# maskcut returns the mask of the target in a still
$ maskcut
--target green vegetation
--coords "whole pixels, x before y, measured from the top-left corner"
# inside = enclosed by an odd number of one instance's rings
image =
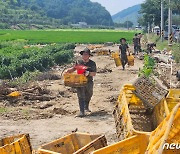
[[[115,23],[114,26],[118,28],[120,27],[125,28],[132,28],[134,24],[132,24],[134,23],[130,21],[126,21],[123,23]]]
[[[40,72],[45,71],[56,64],[58,65],[62,65],[66,63],[71,63],[73,56],[73,51],[71,50],[75,48],[75,43],[102,43],[111,41],[119,43],[119,39],[122,37],[126,37],[129,43],[131,43],[134,32],[126,32],[111,30],[85,30],[80,30],[36,30],[0,30],[0,79],[13,79],[20,76],[19,80],[14,80],[14,85],[21,84],[25,83],[33,78]]]
[[[141,5],[141,8],[140,13],[143,15],[141,16],[143,17],[139,18],[139,21],[140,25],[148,27],[148,22],[151,26],[154,22],[154,24],[160,26],[161,16],[161,1],[159,0],[147,0]],[[173,11],[173,14],[180,15],[180,0],[171,0],[171,7]],[[168,13],[168,6],[169,8],[168,0],[165,0],[164,3],[164,17],[165,23],[167,23]],[[173,24],[175,24],[174,22]]]
[[[87,25],[101,25],[112,26],[113,22],[111,17],[108,11],[98,3],[94,3],[89,0],[2,0],[4,1],[0,1],[0,15],[1,13],[0,22],[0,28],[5,29],[11,28],[16,29],[39,28],[37,29],[48,28],[53,28],[62,27],[62,25],[68,25],[75,24],[79,22],[85,22],[89,24]]]
[[[1,107],[0,108],[0,115],[2,113],[6,113],[7,112],[7,108]]]
[[[23,86],[30,81],[36,80],[38,76],[42,74],[43,73],[38,70],[33,71],[35,72],[26,71],[21,77],[15,79],[8,82],[8,86],[9,85],[12,87]]]
[[[62,65],[62,64],[71,62],[71,61],[73,57],[73,53],[72,49],[74,49],[76,45],[72,44],[58,44],[46,45],[45,47],[33,46],[26,46],[25,47],[26,43],[15,41],[12,41],[8,42],[2,42],[0,45],[1,49],[0,50],[0,79],[11,79],[13,78],[22,76],[25,72],[29,71],[32,72],[37,70],[42,71],[47,71],[45,70],[51,67],[55,64]],[[23,75],[27,77],[28,74]]]
[[[131,43],[133,36],[135,32],[132,31],[130,32],[110,30],[72,30],[68,29],[70,30],[50,30],[46,31],[40,30],[36,31],[30,30],[0,30],[0,41],[5,41],[21,39],[26,40],[30,43],[102,43],[111,41],[112,42],[119,42],[119,40],[121,37],[125,37],[129,43]]]
[[[148,77],[153,73],[155,65],[155,63],[154,59],[147,55],[145,55],[144,60],[144,65],[142,69],[140,69],[139,74],[139,76],[143,76]]]
[[[166,40],[165,40],[162,42],[159,36],[158,36],[154,34],[150,34],[149,36],[148,34],[148,38],[151,42],[155,42],[158,49],[162,51],[162,50],[166,49],[168,51],[172,51],[174,58],[177,63],[180,63],[180,51],[179,53],[180,49],[180,44],[176,43],[172,43],[174,44],[171,46],[168,45],[168,41]]]

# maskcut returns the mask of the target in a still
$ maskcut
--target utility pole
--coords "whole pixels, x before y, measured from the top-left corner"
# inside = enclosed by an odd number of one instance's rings
[[[164,0],[161,0],[161,39],[162,43],[163,41],[164,37],[163,39],[164,35]]]
[[[171,45],[171,40],[170,36],[172,35],[172,15],[171,4],[171,0],[169,0],[169,9],[168,13],[169,11],[168,16],[168,44]]]

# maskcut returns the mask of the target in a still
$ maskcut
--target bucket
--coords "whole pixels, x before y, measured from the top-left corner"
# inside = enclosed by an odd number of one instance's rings
[[[76,65],[75,68],[77,70],[77,74],[84,74],[87,68],[87,66],[81,65]]]
[[[84,69],[78,69],[77,72],[77,74],[84,74],[86,70]]]

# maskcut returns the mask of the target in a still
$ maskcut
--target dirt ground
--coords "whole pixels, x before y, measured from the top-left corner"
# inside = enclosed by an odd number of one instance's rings
[[[97,64],[98,71],[97,75],[94,79],[94,94],[90,106],[92,113],[83,118],[75,118],[75,116],[79,111],[78,102],[75,90],[69,87],[65,87],[63,84],[63,80],[47,80],[38,83],[41,84],[45,84],[51,92],[55,99],[48,101],[36,101],[16,102],[16,105],[9,104],[8,102],[0,102],[0,106],[8,109],[4,111],[0,111],[0,138],[20,133],[29,133],[31,138],[31,142],[33,149],[37,149],[41,145],[68,134],[77,129],[80,132],[85,132],[93,134],[105,134],[109,145],[117,141],[116,134],[114,119],[112,115],[113,109],[114,106],[121,88],[124,84],[134,82],[137,78],[138,71],[141,66],[142,68],[143,62],[137,59],[135,61],[135,66],[127,68],[124,72],[121,67],[116,67],[113,59],[109,56],[93,56],[92,58]],[[112,50],[118,50],[117,46],[112,47],[106,47]],[[80,50],[84,46],[78,46],[75,51]],[[61,73],[61,71],[57,71],[56,73]]]

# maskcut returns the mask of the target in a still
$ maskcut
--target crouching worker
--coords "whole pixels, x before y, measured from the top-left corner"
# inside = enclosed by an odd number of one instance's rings
[[[92,112],[89,109],[89,105],[91,98],[93,94],[93,78],[96,74],[96,63],[90,59],[90,56],[92,56],[89,49],[87,48],[84,49],[84,50],[79,53],[82,55],[82,60],[78,60],[76,63],[76,65],[83,65],[87,67],[87,68],[84,74],[88,79],[88,81],[86,85],[82,87],[78,87],[77,90],[77,94],[79,103],[80,113],[77,117],[84,117],[85,115],[85,111],[88,112]],[[74,67],[67,70],[67,73],[71,73],[75,71],[76,70],[75,67]]]
[[[155,50],[154,46],[155,47],[156,47],[156,43],[148,43],[147,46],[147,52],[148,54],[152,54],[152,50]]]

